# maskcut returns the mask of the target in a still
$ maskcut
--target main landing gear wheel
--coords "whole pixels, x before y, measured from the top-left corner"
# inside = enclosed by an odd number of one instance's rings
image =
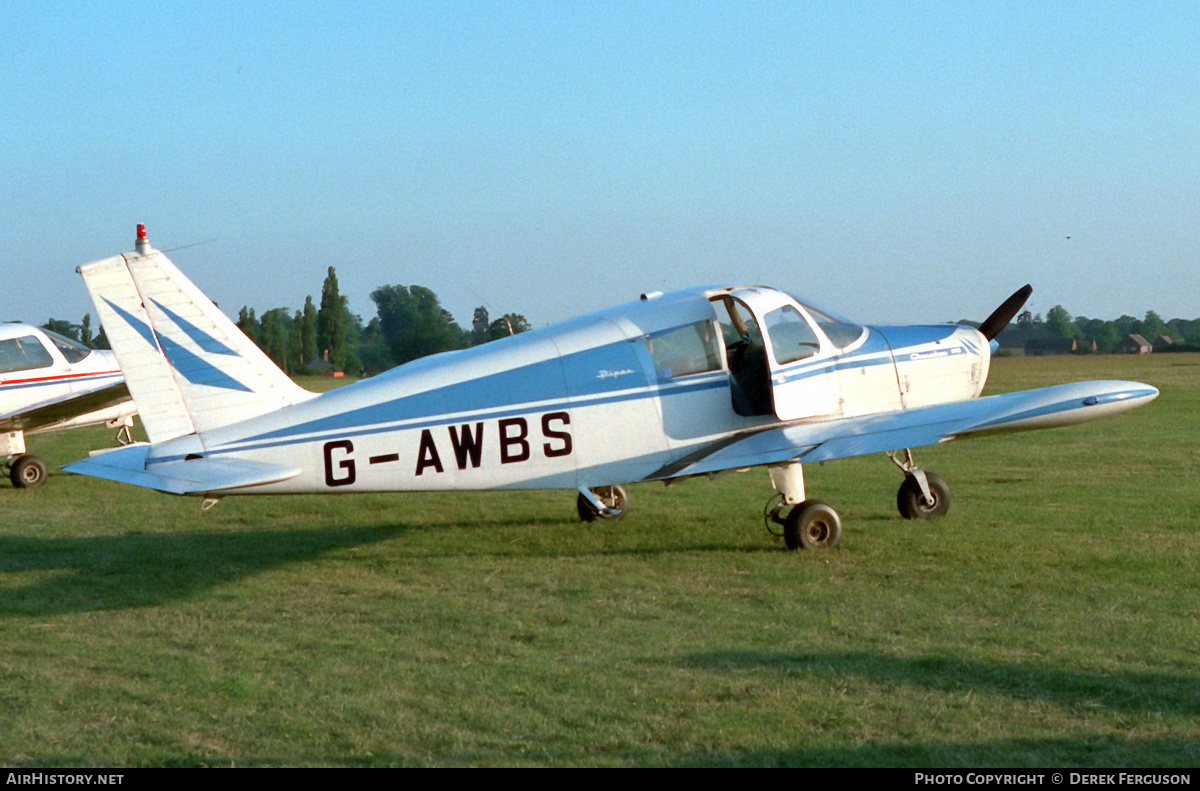
[[[34,488],[43,484],[47,476],[47,468],[45,463],[38,457],[26,454],[19,457],[13,462],[10,468],[10,479],[16,488]]]
[[[581,520],[588,523],[600,520],[611,520],[620,519],[624,514],[628,505],[628,498],[625,490],[620,484],[607,487],[597,487],[590,489],[606,507],[618,512],[613,514],[598,511],[581,492],[577,497],[577,511]]]
[[[788,515],[784,524],[784,536],[785,544],[790,551],[803,548],[820,549],[831,549],[839,543],[842,530],[840,517],[836,511],[826,503],[818,501],[805,501],[793,508]]]
[[[925,476],[930,491],[931,499],[927,500],[923,494],[919,483],[913,474],[907,476],[897,492],[897,506],[902,517],[906,519],[934,519],[945,515],[949,510],[951,503],[950,489],[946,481],[936,474],[926,472]]]

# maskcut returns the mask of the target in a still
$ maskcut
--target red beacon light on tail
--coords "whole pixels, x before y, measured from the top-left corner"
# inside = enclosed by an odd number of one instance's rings
[[[138,253],[144,255],[148,253],[150,247],[146,231],[144,224],[137,224],[135,248]]]

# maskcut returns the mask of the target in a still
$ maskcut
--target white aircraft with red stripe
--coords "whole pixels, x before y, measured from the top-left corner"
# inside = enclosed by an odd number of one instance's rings
[[[13,484],[19,488],[36,487],[43,483],[47,474],[46,462],[26,452],[25,435],[98,424],[121,429],[118,437],[128,441],[132,419],[136,412],[115,356],[111,351],[89,349],[76,341],[40,327],[18,322],[0,323],[0,456]]]
[[[833,547],[841,538],[841,518],[832,506],[806,497],[801,464],[883,452],[905,473],[896,501],[905,518],[932,518],[946,513],[951,496],[944,480],[917,467],[908,448],[987,434],[1062,426],[1108,416],[1151,402],[1159,392],[1147,384],[1119,381],[1083,382],[983,397],[995,336],[1021,308],[1032,289],[1023,287],[980,325],[864,326],[771,287],[728,285],[646,294],[634,302],[469,349],[425,357],[358,383],[316,396],[296,386],[148,240],[140,226],[135,250],[79,267],[119,361],[150,443],[94,454],[65,470],[174,493],[201,496],[205,508],[227,495],[552,488],[577,491],[577,510],[584,520],[619,517],[626,507],[625,482],[670,480],[764,466],[776,491],[764,510],[766,521],[790,549]]]

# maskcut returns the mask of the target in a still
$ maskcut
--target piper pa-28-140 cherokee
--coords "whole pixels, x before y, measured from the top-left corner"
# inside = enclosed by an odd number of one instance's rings
[[[885,451],[905,474],[897,503],[905,518],[940,516],[949,506],[949,489],[943,479],[916,466],[909,448],[977,435],[1066,425],[1115,414],[1152,401],[1159,392],[1149,385],[1120,381],[1082,382],[979,398],[988,374],[993,339],[1023,305],[1031,289],[1020,289],[980,326],[863,326],[770,287],[713,287],[644,295],[636,302],[475,347],[426,357],[349,386],[315,396],[294,384],[160,252],[152,249],[140,225],[135,251],[79,267],[148,433],[149,443],[101,452],[64,469],[172,493],[203,496],[205,508],[226,495],[551,488],[578,489],[578,511],[585,520],[620,516],[627,507],[624,483],[675,479],[755,466],[767,467],[775,491],[765,510],[768,526],[779,524],[787,548],[836,546],[842,521],[830,505],[806,498],[801,464]]]
[[[21,488],[37,487],[45,481],[48,469],[41,459],[26,452],[25,435],[103,423],[119,430],[118,439],[128,439],[135,407],[126,388],[116,359],[110,351],[92,350],[75,341],[42,328],[19,322],[0,323],[0,456],[14,486]]]

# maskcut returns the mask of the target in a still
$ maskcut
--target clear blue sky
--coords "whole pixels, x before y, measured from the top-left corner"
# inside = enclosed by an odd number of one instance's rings
[[[230,315],[243,306],[300,308],[333,265],[354,313],[375,315],[369,292],[383,283],[431,287],[465,327],[475,305],[524,313],[535,326],[636,298],[639,292],[718,282],[760,282],[784,287],[868,322],[981,319],[1018,286],[1032,281],[1036,313],[1062,303],[1072,314],[1103,318],[1156,310],[1164,317],[1200,317],[1200,3],[916,2],[301,2],[11,3],[0,0],[0,273],[0,318],[42,322],[51,316],[76,321],[92,309],[75,266],[129,249],[140,221],[161,250],[215,239],[171,256]]]

